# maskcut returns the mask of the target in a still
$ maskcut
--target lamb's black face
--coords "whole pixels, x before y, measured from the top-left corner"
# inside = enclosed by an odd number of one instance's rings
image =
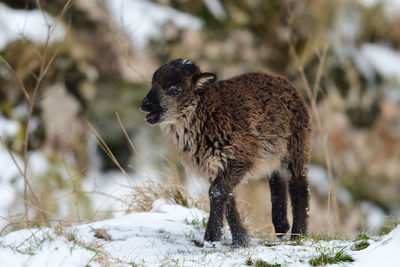
[[[140,110],[150,113],[146,117],[146,122],[153,125],[163,122],[175,122],[180,113],[185,113],[190,104],[196,96],[195,91],[202,87],[206,84],[210,84],[216,80],[216,75],[212,73],[201,73],[200,70],[196,64],[186,59],[175,59],[157,69],[152,78],[152,87],[144,99],[140,108]]]
[[[163,122],[175,121],[178,107],[184,100],[189,98],[191,93],[193,93],[192,87],[193,85],[193,76],[201,71],[199,69],[195,64],[188,60],[182,59],[175,59],[157,69],[153,76],[152,83],[152,87],[144,99],[140,108],[140,110],[149,113],[145,119],[147,123],[154,125]]]
[[[155,90],[151,90],[146,96],[143,101],[140,107],[140,110],[144,112],[148,112],[150,114],[147,114],[145,118],[146,122],[147,122],[152,125],[160,122],[163,113],[163,109],[161,107],[157,96]]]

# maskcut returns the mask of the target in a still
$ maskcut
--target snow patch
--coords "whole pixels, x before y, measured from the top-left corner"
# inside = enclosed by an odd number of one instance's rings
[[[43,153],[39,152],[36,151],[31,154],[29,158],[29,165],[31,170],[35,176],[39,176],[43,175],[47,172],[50,167],[49,161],[48,160]]]
[[[386,267],[399,267],[399,261],[398,254],[400,250],[400,226],[398,226],[387,235],[382,237],[379,241],[371,245],[367,248],[361,251],[355,255],[356,263],[354,266],[367,267],[385,266]]]
[[[203,1],[207,8],[213,15],[215,18],[221,21],[225,20],[227,15],[226,16],[226,12],[223,6],[219,0],[203,0]]]
[[[379,45],[370,43],[366,43],[361,46],[360,52],[362,56],[364,56],[371,66],[380,74],[384,77],[388,79],[394,78],[400,82],[400,53],[390,48],[383,45]]]
[[[16,163],[14,162],[7,149],[7,148],[0,144],[0,217],[0,228],[1,228],[10,222],[6,219],[11,215],[15,215],[16,211],[13,205],[16,199],[23,189],[23,179],[15,163],[23,170],[23,161],[18,154],[13,153]],[[47,171],[49,167],[49,163],[46,157],[41,152],[35,152],[30,154],[28,163],[29,165],[28,173],[37,176],[44,175]],[[18,133],[19,129],[19,125],[16,121],[12,121],[5,118],[0,113],[0,136],[5,139],[9,137],[12,137]]]
[[[328,175],[326,171],[322,166],[314,165],[310,165],[309,168],[308,175],[308,179],[311,184],[315,187],[317,191],[320,196],[324,196],[328,194],[330,185],[329,184],[329,179]]]
[[[366,216],[366,222],[368,229],[369,229],[374,232],[378,232],[379,230],[383,224],[387,215],[385,213],[381,208],[376,205],[372,203],[367,201],[363,201],[362,203],[361,201],[361,209],[362,213]]]
[[[207,244],[203,247],[198,247],[193,240],[202,242],[205,230],[200,219],[206,218],[206,214],[202,210],[185,208],[177,205],[173,205],[164,200],[156,200],[152,211],[134,213],[110,220],[96,222],[70,227],[66,227],[61,231],[55,232],[52,228],[26,229],[13,232],[0,238],[0,266],[83,266],[87,265],[94,266],[102,265],[96,259],[96,255],[105,256],[111,265],[126,266],[136,265],[151,266],[169,265],[178,266],[244,266],[248,258],[254,261],[261,259],[271,264],[281,264],[287,266],[309,266],[309,259],[320,256],[322,252],[329,255],[334,255],[339,251],[349,254],[356,260],[351,266],[397,266],[397,255],[400,248],[400,227],[396,228],[389,235],[368,240],[371,245],[367,249],[359,251],[351,251],[355,242],[338,240],[326,241],[303,240],[303,244],[291,245],[290,241],[269,241],[272,245],[265,246],[262,240],[253,238],[251,247],[232,250],[230,246],[230,235],[225,232],[221,241],[216,244]],[[106,232],[109,240],[105,240],[95,233],[100,229]],[[339,263],[342,267],[347,263]]]
[[[361,3],[365,6],[371,8],[378,6],[376,5],[381,5],[383,6],[383,10],[387,16],[391,19],[395,18],[399,16],[400,6],[400,0],[360,0]]]
[[[17,193],[16,185],[13,185],[14,181],[16,181],[19,176],[19,173],[14,164],[10,156],[6,150],[1,146],[0,147],[0,194],[1,198],[0,205],[0,227],[5,226],[9,222],[5,219],[8,218],[9,209],[14,200]],[[20,164],[21,161],[17,159]]]
[[[18,171],[13,161],[6,148],[0,143],[0,194],[1,198],[0,205],[0,227],[4,226],[9,223],[6,218],[8,217],[10,207],[14,201],[18,189],[21,189],[19,185],[15,184],[20,176]],[[14,136],[19,131],[19,126],[17,122],[9,120],[5,118],[0,114],[0,136],[4,139]],[[22,162],[17,155],[14,155],[18,164],[22,167]]]
[[[1,116],[1,113],[0,116],[0,137],[5,138],[16,135],[19,129],[19,126],[17,122],[15,121],[9,120]]]
[[[0,3],[0,51],[10,42],[20,39],[26,39],[35,43],[45,43],[49,33],[49,25],[54,25],[55,20],[52,16],[45,12],[37,9],[33,10],[20,10],[9,8],[7,5]],[[49,42],[61,41],[64,39],[66,30],[64,26],[59,22],[51,31]]]
[[[169,7],[159,5],[146,0],[124,1],[126,0],[113,0],[111,1],[107,1],[108,7],[113,18],[126,32],[130,36],[134,43],[140,47],[144,48],[150,39],[160,36],[161,34],[162,25],[167,22],[172,22],[177,27],[181,29],[193,29],[197,30],[201,28],[203,23],[201,20],[188,14],[181,12]]]
[[[313,164],[309,165],[308,179],[310,184],[314,186],[320,196],[328,196],[330,186],[328,174],[324,167]],[[352,195],[344,188],[339,184],[334,181],[335,188],[336,194],[337,199],[342,203],[346,204],[351,203],[352,199]]]
[[[185,181],[185,185],[188,190],[188,194],[193,198],[200,198],[200,197],[208,194],[208,190],[210,186],[210,183],[205,179],[196,175],[192,174],[188,175]]]
[[[59,266],[72,267],[89,266],[101,266],[95,262],[91,262],[96,253],[95,251],[86,248],[69,241],[63,236],[57,235],[49,229],[29,229],[12,233],[1,239],[2,248],[0,250],[0,266],[29,266],[33,267],[50,266]]]

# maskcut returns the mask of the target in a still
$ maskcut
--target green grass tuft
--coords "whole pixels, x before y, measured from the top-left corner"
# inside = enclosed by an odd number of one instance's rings
[[[365,234],[359,234],[355,237],[354,241],[361,241],[361,240],[365,241],[370,239],[370,237]]]
[[[253,262],[251,258],[251,257],[250,257],[246,260],[245,265],[250,266],[254,265],[253,264]]]
[[[281,264],[270,264],[263,260],[262,259],[258,259],[255,264],[255,267],[281,267]]]
[[[204,228],[206,228],[208,223],[208,218],[203,217],[202,219],[194,218],[191,220],[190,220],[186,218],[184,219],[184,223],[188,225],[201,226]]]
[[[321,255],[319,257],[311,259],[309,262],[310,265],[315,266],[331,264],[336,264],[340,262],[352,262],[355,260],[349,255],[344,253],[344,249],[343,249],[339,251],[332,257],[324,253],[321,253]]]
[[[357,251],[362,250],[368,247],[369,245],[368,241],[362,240],[362,241],[355,244],[352,249],[353,250]]]
[[[279,245],[277,243],[267,242],[265,243],[264,243],[261,245],[268,247],[273,247]]]
[[[383,226],[382,226],[381,230],[381,234],[384,235],[388,234],[389,233],[400,224],[400,220],[396,218],[392,217],[391,216]]]

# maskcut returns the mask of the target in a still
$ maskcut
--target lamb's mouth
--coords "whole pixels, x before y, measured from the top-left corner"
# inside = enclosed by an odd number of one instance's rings
[[[161,117],[162,113],[161,111],[152,111],[154,112],[150,112],[147,116],[146,114],[145,121],[151,125],[153,125],[159,123],[161,121]]]

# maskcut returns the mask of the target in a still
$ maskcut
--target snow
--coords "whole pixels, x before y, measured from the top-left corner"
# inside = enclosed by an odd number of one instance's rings
[[[366,201],[362,201],[360,205],[361,210],[365,217],[365,223],[367,227],[371,233],[378,233],[385,220],[386,214],[381,208],[374,204],[370,202]],[[329,178],[326,169],[321,166],[313,164],[310,164],[309,167],[308,177],[310,184],[316,191],[320,196],[325,197],[328,195],[330,185],[329,182]],[[353,198],[350,192],[349,192],[340,184],[334,179],[335,190],[337,199],[344,204],[348,204],[353,202]]]
[[[400,6],[400,0],[360,0],[360,1],[363,5],[367,7],[372,8],[378,5],[382,5],[385,13],[389,18],[394,18],[399,16]]]
[[[385,93],[385,98],[396,102],[400,100],[399,86],[400,82],[400,52],[390,47],[389,44],[381,43],[362,43],[359,45],[357,40],[360,38],[360,33],[363,26],[363,13],[361,9],[353,8],[343,8],[337,13],[332,27],[329,32],[329,37],[335,54],[341,62],[341,64],[346,64],[350,57],[355,64],[359,72],[366,78],[369,83],[370,89],[376,90],[376,86],[378,82],[375,74],[377,73],[390,83],[383,84],[387,87]],[[368,7],[373,7],[379,4],[383,5],[384,9],[396,16],[400,16],[400,0],[361,0],[361,3]],[[376,93],[371,91],[372,94]]]
[[[20,39],[26,39],[35,43],[44,43],[48,37],[49,29],[48,25],[54,24],[55,20],[47,13],[37,9],[33,10],[18,10],[10,8],[4,4],[0,3],[0,51],[10,42]],[[58,23],[56,27],[52,28],[50,36],[50,42],[61,41],[65,38],[65,28],[62,24]]]
[[[361,251],[355,255],[356,262],[356,266],[369,267],[383,266],[388,267],[399,267],[399,258],[398,254],[400,250],[400,226],[398,226],[391,232],[385,236],[381,237],[379,241],[374,243],[364,250]]]
[[[23,179],[8,151],[7,148],[0,144],[0,220],[0,229],[9,223],[8,217],[12,216],[19,212],[13,205],[20,196],[23,189]],[[49,162],[43,153],[37,151],[29,154],[28,165],[29,163],[28,173],[37,176],[44,175],[50,167]],[[21,130],[18,122],[5,118],[0,112],[0,137],[7,141],[8,138],[13,138]],[[18,154],[13,153],[16,162],[22,171],[23,168],[23,161]]]
[[[321,196],[327,196],[329,192],[330,187],[329,178],[328,174],[325,168],[321,166],[313,164],[309,165],[308,177],[310,184],[316,189],[317,193]],[[342,203],[347,204],[352,202],[352,195],[341,185],[334,179],[334,183],[336,194],[337,199]]]
[[[32,153],[31,153],[29,157],[29,163],[30,169],[35,176],[40,176],[45,174],[46,172],[50,167],[50,165],[47,158],[45,157],[43,153],[37,151]]]
[[[9,222],[4,218],[8,218],[8,210],[13,202],[17,191],[15,187],[12,183],[13,179],[19,176],[18,169],[9,166],[15,166],[11,158],[6,150],[1,146],[0,147],[0,194],[1,198],[0,205],[0,227],[2,227]]]
[[[371,232],[375,232],[380,230],[381,227],[384,223],[387,215],[385,213],[381,208],[374,204],[368,201],[362,201],[360,205],[361,210],[364,215],[365,213],[366,219],[366,224],[368,228]]]
[[[203,178],[193,174],[186,176],[185,187],[187,188],[189,196],[196,199],[208,194],[208,192],[210,185],[209,181]]]
[[[219,0],[203,0],[204,3],[208,9],[213,15],[217,19],[222,21],[226,19],[227,15],[225,10],[223,6]]]
[[[111,171],[102,173],[97,170],[90,170],[83,181],[82,187],[85,192],[92,192],[88,194],[92,205],[95,209],[98,216],[101,216],[103,212],[112,211],[114,216],[119,216],[123,215],[126,208],[126,200],[131,192],[132,188],[132,183],[119,171]],[[136,175],[133,179],[137,182],[141,181]]]
[[[93,252],[87,249],[72,244],[64,237],[60,236],[55,236],[51,237],[48,233],[36,230],[34,231],[21,231],[20,236],[18,232],[9,239],[5,239],[0,250],[0,265],[3,266],[28,266],[34,267],[49,266],[87,266],[93,256]],[[31,238],[29,244],[23,240],[21,240],[21,236],[26,238],[24,234],[28,234],[27,238]],[[9,244],[15,241],[21,242],[15,247]],[[100,266],[99,264],[93,265],[91,262],[91,266]],[[69,246],[65,244],[70,244]]]
[[[181,29],[193,29],[197,30],[201,28],[203,23],[201,20],[188,14],[181,12],[169,7],[156,4],[146,0],[136,0],[132,1],[124,0],[113,0],[107,2],[112,18],[120,25],[131,38],[134,44],[142,48],[145,47],[150,39],[161,35],[162,25],[167,22],[172,22],[177,27]]]
[[[374,44],[370,43],[366,43],[361,46],[361,53],[367,60],[376,71],[384,77],[388,79],[395,78],[400,82],[400,53],[389,47],[382,45]]]
[[[134,213],[109,220],[90,223],[77,226],[28,229],[21,230],[10,233],[0,238],[0,266],[84,266],[90,263],[90,266],[112,265],[117,266],[129,266],[133,264],[140,266],[176,265],[181,266],[243,266],[248,259],[254,261],[261,259],[271,264],[282,264],[286,266],[309,266],[309,260],[319,256],[321,252],[332,255],[341,250],[353,257],[356,261],[352,264],[339,262],[339,266],[396,266],[396,257],[400,247],[400,227],[396,228],[388,235],[367,240],[371,244],[367,249],[359,251],[350,250],[355,242],[334,240],[330,241],[317,241],[308,239],[297,245],[289,241],[264,240],[253,238],[251,247],[232,250],[229,245],[231,241],[228,229],[224,229],[224,235],[221,242],[217,246],[201,247],[196,246],[193,240],[202,241],[205,230],[202,223],[206,218],[206,214],[199,209],[170,204],[167,200],[159,199],[154,202],[152,211]],[[270,245],[265,247],[265,241]]]
[[[13,205],[15,201],[19,198],[23,189],[23,179],[8,152],[1,144],[0,146],[0,220],[0,229],[9,223],[7,218],[14,215],[19,212]],[[29,164],[28,173],[38,176],[45,174],[49,167],[49,162],[43,154],[39,152],[34,152],[29,157]],[[22,170],[23,168],[23,162],[19,155],[13,154],[16,161]]]
[[[0,228],[9,222],[3,218],[8,218],[8,210],[15,199],[15,195],[17,191],[16,187],[18,186],[13,185],[13,180],[17,177],[19,177],[19,173],[12,160],[7,150],[0,143],[0,194],[1,198],[0,205]],[[0,137],[6,140],[10,137],[14,136],[19,130],[19,126],[17,122],[9,120],[2,116],[0,112]],[[16,158],[17,162],[21,163],[17,156]]]
[[[313,164],[309,166],[308,177],[310,184],[313,185],[320,196],[325,196],[328,194],[330,185],[329,183],[329,179],[328,175],[326,171],[322,166],[314,165]]]
[[[19,128],[18,123],[15,121],[9,120],[3,117],[0,112],[0,137],[5,138],[15,135],[18,132]]]

